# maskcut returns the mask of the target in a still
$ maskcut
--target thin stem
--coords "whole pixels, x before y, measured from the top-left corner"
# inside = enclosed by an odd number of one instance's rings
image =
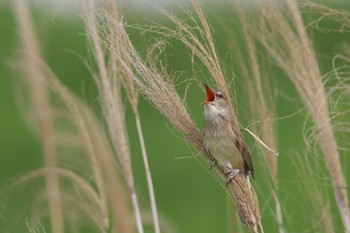
[[[285,232],[282,227],[283,226],[283,222],[282,213],[280,202],[277,195],[276,190],[272,194],[275,202],[276,214],[276,218],[279,225],[279,229],[278,231],[279,233],[283,233]]]
[[[143,133],[141,125],[140,117],[138,112],[136,108],[134,111],[137,128],[138,133],[140,142],[142,155],[145,169],[146,177],[150,199],[152,213],[154,225],[155,233],[160,233],[159,219],[158,216],[155,198],[154,190],[151,173],[148,161],[148,159],[145,145]]]
[[[266,149],[271,152],[274,156],[278,156],[279,154],[280,153],[276,152],[262,141],[259,137],[247,128],[244,128],[245,132],[246,131],[258,142]]]
[[[135,219],[136,219],[136,223],[138,231],[138,233],[143,233],[143,227],[142,223],[140,210],[137,198],[135,191],[131,191],[131,198],[134,211]]]

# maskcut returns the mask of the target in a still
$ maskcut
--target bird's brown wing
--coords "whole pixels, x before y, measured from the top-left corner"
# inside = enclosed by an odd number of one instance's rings
[[[254,170],[252,161],[251,157],[247,144],[244,139],[243,136],[244,135],[239,135],[239,139],[237,139],[236,138],[235,143],[241,154],[243,158],[244,162],[244,171],[245,175],[249,175],[249,170],[254,180]]]

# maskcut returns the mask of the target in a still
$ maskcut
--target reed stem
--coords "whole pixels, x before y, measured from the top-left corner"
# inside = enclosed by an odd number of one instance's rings
[[[139,113],[138,112],[136,108],[134,111],[137,128],[138,133],[140,142],[142,155],[146,174],[146,177],[150,199],[152,213],[155,233],[160,233],[159,219],[157,210],[155,197],[153,184],[152,180],[151,171],[149,165],[146,149],[144,139]]]
[[[142,233],[144,232],[143,229],[141,216],[140,209],[138,202],[136,193],[133,190],[131,193],[131,198],[134,211],[134,215],[136,220],[136,224],[138,232],[138,233]]]

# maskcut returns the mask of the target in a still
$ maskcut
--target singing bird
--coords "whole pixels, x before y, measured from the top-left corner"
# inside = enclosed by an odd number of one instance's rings
[[[205,148],[212,158],[212,166],[216,163],[223,169],[226,175],[228,175],[227,183],[240,172],[244,172],[245,176],[249,176],[249,171],[254,179],[254,170],[251,157],[246,143],[240,131],[235,132],[232,127],[233,117],[230,111],[230,106],[227,98],[223,92],[212,90],[208,85],[204,84],[206,89],[206,98],[202,105],[204,105],[205,125],[203,133]]]

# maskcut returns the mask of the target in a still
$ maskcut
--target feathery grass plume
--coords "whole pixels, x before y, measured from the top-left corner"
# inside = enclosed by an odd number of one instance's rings
[[[257,56],[258,52],[254,35],[250,32],[251,28],[247,19],[246,8],[240,2],[232,0],[231,3],[238,18],[241,30],[240,33],[244,40],[245,47],[237,46],[232,50],[237,57],[234,62],[238,62],[238,70],[243,76],[246,82],[248,93],[249,91],[249,100],[252,118],[252,122],[257,122],[253,125],[255,133],[260,131],[259,136],[272,150],[265,150],[261,143],[259,144],[262,152],[268,162],[268,166],[263,166],[267,168],[265,177],[268,177],[267,181],[272,196],[275,203],[275,215],[279,228],[279,232],[284,232],[281,205],[278,196],[278,173],[276,153],[273,153],[277,147],[277,144],[275,132],[275,125],[272,119],[270,119],[274,111],[274,104],[271,95],[271,91],[268,77],[261,68],[261,62]],[[247,54],[247,60],[245,61],[242,54]],[[261,127],[256,125],[261,122]],[[229,34],[232,38],[236,37]]]
[[[166,116],[173,125],[187,140],[191,142],[196,149],[203,153],[210,163],[210,158],[204,148],[202,136],[198,129],[191,118],[184,104],[165,70],[164,65],[154,57],[154,54],[161,54],[165,46],[160,42],[156,43],[151,49],[146,62],[141,58],[131,43],[126,32],[123,23],[108,16],[109,23],[104,26],[109,28],[112,24],[114,28],[112,31],[105,28],[100,29],[103,31],[109,30],[114,32],[113,38],[118,41],[118,48],[113,47],[114,42],[107,38],[105,42],[109,49],[113,51],[116,58],[125,72],[133,78],[135,84],[143,95],[165,116]],[[231,196],[236,200],[237,209],[243,223],[249,226],[252,232],[258,232],[258,228],[262,230],[260,212],[256,196],[254,191],[247,180],[244,175],[237,175],[228,186]],[[206,60],[207,58],[203,57],[204,62],[208,62],[208,65],[212,65],[211,71],[220,75],[221,70],[212,57],[207,50],[200,51],[195,47],[195,53],[205,53],[210,61]],[[228,86],[224,83],[226,82],[222,74],[222,79],[218,78],[217,83],[218,87],[228,93]],[[227,176],[220,167],[216,166],[215,167],[223,181],[227,181]],[[176,17],[164,11],[162,12],[167,15],[178,23],[181,23]],[[187,25],[179,24],[179,27],[186,31],[192,30]],[[178,32],[168,31],[174,35],[184,35],[183,40],[188,36]],[[209,35],[210,31],[205,32]],[[237,130],[241,133],[237,126]],[[196,37],[192,40],[197,40]]]
[[[216,50],[209,24],[206,19],[206,17],[199,3],[195,0],[190,0],[192,6],[196,15],[194,16],[190,13],[188,13],[189,19],[196,25],[192,27],[191,26],[175,16],[175,15],[160,8],[160,10],[171,22],[175,24],[176,28],[175,30],[168,29],[163,27],[164,31],[163,35],[167,35],[179,40],[190,49],[193,54],[204,64],[210,73],[212,79],[216,84],[217,88],[228,96],[228,100],[231,104],[230,89],[220,65],[220,62]],[[232,105],[230,105],[231,114],[234,119],[231,124],[233,130],[241,142],[244,141],[234,109]],[[263,231],[261,223],[260,211],[258,207],[258,201],[254,193],[251,198],[256,199],[252,202],[252,206],[255,206],[256,223],[261,229]],[[237,202],[239,216],[240,214],[241,222],[245,222],[244,219],[248,216],[239,209],[239,206]],[[196,17],[199,19],[197,23]]]
[[[70,197],[74,200],[74,204],[82,207],[99,228],[101,232],[132,232],[132,226],[130,223],[130,215],[124,191],[124,186],[120,180],[118,171],[119,169],[113,157],[113,151],[109,144],[103,128],[101,127],[101,123],[97,120],[91,109],[83,102],[76,97],[63,85],[59,81],[47,65],[42,60],[37,61],[36,69],[41,70],[45,76],[45,83],[51,91],[68,109],[67,118],[71,122],[76,126],[78,132],[71,137],[78,138],[82,138],[79,144],[86,153],[90,160],[91,169],[93,173],[94,183],[90,180],[86,180],[85,178],[66,168],[44,168],[33,172],[17,181],[16,185],[40,176],[54,174],[66,179],[72,183],[76,191],[70,193],[67,187],[63,192],[69,193]],[[62,132],[64,136],[68,136],[66,132]],[[113,218],[111,222],[109,220],[111,214]],[[106,207],[111,205],[111,210]],[[68,145],[60,145],[64,147]],[[62,133],[58,131],[55,133]]]
[[[237,46],[241,50],[233,52],[238,56],[239,67],[240,71],[245,78],[249,93],[249,100],[252,118],[252,122],[261,122],[262,124],[258,126],[254,124],[254,132],[260,132],[259,137],[276,152],[277,145],[274,122],[270,119],[274,111],[274,104],[272,100],[270,87],[268,84],[268,76],[261,71],[261,69],[257,54],[258,52],[256,46],[254,37],[250,33],[250,27],[245,10],[238,1],[231,1],[240,23],[242,36],[244,38],[245,48]],[[275,203],[275,214],[279,227],[279,231],[280,233],[284,232],[281,205],[278,196],[278,171],[276,154],[269,150],[264,150],[263,146],[260,146],[262,153],[268,155],[263,157],[267,159],[268,163],[266,174],[264,177],[271,177],[268,181],[270,191]],[[247,62],[244,62],[243,55],[241,54],[247,54]]]
[[[339,212],[341,216],[344,228],[348,232],[350,232],[350,216],[346,186],[346,182],[341,168],[337,144],[335,140],[333,128],[331,124],[327,98],[314,52],[306,33],[296,2],[292,0],[287,0],[287,6],[291,15],[292,26],[289,24],[288,19],[284,16],[279,8],[270,2],[265,2],[261,4],[261,26],[258,37],[270,55],[287,75],[295,87],[304,102],[317,129],[316,132],[318,145],[324,155],[326,164],[332,181],[333,190],[337,203]]]
[[[153,222],[155,233],[160,233],[160,225],[159,220],[156,203],[155,195],[151,173],[151,170],[149,165],[147,153],[145,144],[144,139],[140,116],[138,109],[138,94],[135,88],[133,81],[133,77],[126,72],[123,68],[118,69],[118,63],[112,53],[110,51],[109,56],[110,68],[117,70],[118,75],[116,76],[122,84],[125,90],[127,95],[134,114],[138,133],[144,165],[145,169],[146,177],[150,199],[151,208],[152,212]],[[103,0],[103,8],[108,16],[115,19],[120,21],[120,18],[117,6],[114,0]],[[112,37],[108,40],[113,42],[113,36],[114,32],[109,35],[105,35]],[[117,40],[115,43],[113,47],[118,48]],[[111,24],[110,30],[115,29]]]
[[[118,172],[119,168],[114,158],[113,150],[109,144],[108,139],[103,129],[89,107],[78,99],[52,75],[50,82],[54,92],[62,99],[69,109],[74,121],[77,125],[87,151],[90,156],[91,162],[91,166],[94,172],[96,182],[99,193],[99,198],[98,202],[101,210],[102,219],[101,223],[104,225],[104,229],[113,232],[123,232],[128,233],[132,232],[133,227],[130,223],[130,216],[131,214],[127,202],[124,184],[122,184],[120,176]],[[110,213],[112,215],[111,222],[108,221]],[[106,208],[106,206],[110,206],[110,209]]]
[[[41,96],[35,101],[47,101],[49,95],[55,94],[55,97],[62,101],[69,111],[67,114],[70,122],[74,125],[78,132],[70,138],[82,139],[79,144],[86,153],[90,160],[91,169],[93,173],[94,183],[90,179],[89,181],[67,168],[61,168],[57,166],[50,166],[31,173],[18,181],[17,185],[31,179],[42,176],[49,177],[64,178],[72,183],[74,190],[70,190],[65,186],[61,192],[70,198],[74,200],[74,205],[79,207],[85,211],[88,216],[96,223],[101,232],[123,232],[128,233],[132,232],[132,226],[129,222],[129,212],[124,192],[124,188],[119,178],[118,169],[113,157],[113,153],[101,125],[98,121],[89,107],[78,99],[66,88],[59,82],[57,78],[41,59],[37,42],[34,33],[34,29],[31,21],[29,21],[27,9],[23,8],[17,15],[21,29],[21,35],[24,45],[23,52],[26,58],[23,68],[27,77],[34,80],[33,86],[37,89],[31,94]],[[45,116],[50,113],[52,127],[55,119],[62,116],[55,116],[55,111],[46,108],[52,108],[52,103],[45,102],[47,105],[40,104],[40,111]],[[55,131],[55,136],[52,142],[56,145],[53,149],[55,153],[58,146],[67,147],[67,145],[57,145],[62,142],[54,141],[61,134],[65,137],[69,135],[57,128]],[[17,0],[16,7],[24,7],[27,5],[21,5]],[[110,213],[114,217],[112,222],[109,222]],[[112,206],[111,210],[106,206]],[[24,18],[25,22],[21,22]],[[71,224],[79,224],[75,222]]]
[[[294,161],[292,161],[293,165],[297,170],[297,178],[300,182],[296,184],[299,188],[300,186],[303,191],[302,195],[306,197],[311,207],[310,209],[304,209],[302,212],[302,217],[309,219],[308,232],[321,232],[332,233],[337,232],[333,225],[331,214],[331,208],[330,204],[329,199],[325,194],[329,185],[328,183],[322,183],[317,177],[321,174],[318,174],[310,168],[310,159],[307,153],[303,153],[296,156]],[[319,162],[315,160],[311,163],[316,163]],[[297,227],[292,225],[291,224],[290,228]],[[293,231],[291,228],[290,231]],[[294,231],[297,231],[295,228]]]
[[[209,25],[199,3],[194,0],[190,0],[191,3],[198,18],[198,22],[193,15],[187,11],[186,13],[189,19],[195,26],[191,26],[170,12],[160,7],[156,8],[175,25],[176,29],[171,29],[160,25],[153,31],[167,37],[172,37],[182,42],[205,66],[210,73],[213,80],[219,90],[226,94],[230,103],[232,103],[229,88],[223,72],[221,68],[219,59],[217,55],[214,42]],[[231,105],[230,108],[234,119],[233,128],[236,133],[241,132],[234,125],[238,125],[237,118]]]
[[[16,0],[12,2],[14,10],[15,18],[17,21],[23,54],[23,72],[27,77],[27,81],[30,88],[31,100],[35,115],[38,132],[38,136],[42,144],[45,163],[45,167],[49,169],[57,167],[56,146],[54,137],[55,131],[53,123],[53,115],[51,107],[49,92],[43,81],[44,75],[41,71],[36,69],[37,65],[36,63],[41,55],[30,14],[28,9],[28,5],[27,1]],[[46,177],[47,197],[49,208],[52,231],[54,233],[64,233],[64,224],[61,200],[59,178],[54,174],[47,174]]]
[[[114,68],[115,62],[112,63],[112,69],[108,69],[105,60],[105,56],[99,35],[97,21],[92,0],[91,0],[86,7],[85,14],[85,21],[88,37],[93,55],[97,64],[97,72],[93,74],[93,76],[100,93],[102,109],[108,126],[108,130],[115,150],[122,168],[124,177],[128,186],[134,210],[136,225],[139,233],[143,233],[143,229],[140,209],[135,188],[131,162],[130,151],[127,132],[126,130],[124,116],[124,107],[121,98],[120,81],[117,80],[118,71]]]

